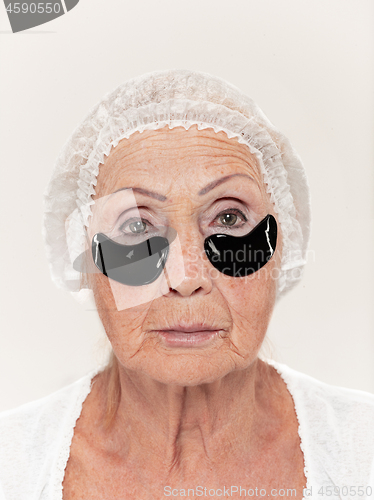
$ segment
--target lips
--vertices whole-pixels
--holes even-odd
[[[170,331],[184,333],[190,333],[212,331],[216,331],[221,329],[217,325],[217,327],[213,326],[209,326],[199,323],[193,323],[195,324],[186,325],[182,325],[180,324],[173,326],[165,328],[160,328],[159,330],[166,332]]]
[[[162,339],[164,344],[169,347],[201,347],[209,345],[212,342],[219,337],[219,335],[222,330],[221,328],[200,323],[195,323],[193,324],[183,325],[179,324],[174,326],[160,329],[156,331]]]

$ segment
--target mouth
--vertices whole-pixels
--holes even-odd
[[[170,328],[157,330],[154,331],[162,340],[165,345],[171,347],[201,347],[209,344],[219,337],[220,332],[224,331],[218,327],[202,325],[203,324],[194,324],[185,326],[177,325]]]

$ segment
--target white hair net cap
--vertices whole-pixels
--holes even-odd
[[[237,138],[240,143],[247,145],[251,154],[255,156],[263,175],[263,179],[279,221],[283,238],[283,250],[280,275],[278,281],[277,298],[292,287],[301,279],[310,232],[310,198],[308,185],[302,162],[286,137],[276,129],[252,99],[243,94],[239,89],[219,78],[203,73],[184,70],[171,70],[146,74],[123,83],[103,97],[101,101],[91,109],[84,120],[75,130],[60,152],[44,194],[44,205],[43,236],[52,279],[57,286],[70,291],[80,303],[93,298],[92,290],[81,288],[81,275],[72,266],[74,259],[84,251],[85,231],[91,211],[100,165],[122,138],[129,138],[135,131],[154,130],[167,126],[171,128],[196,126],[200,129],[212,128],[215,132],[224,131],[229,138]]]

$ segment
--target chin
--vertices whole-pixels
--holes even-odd
[[[226,371],[222,366],[207,366],[207,362],[205,360],[193,361],[187,359],[185,360],[180,360],[177,367],[174,362],[169,368],[169,363],[165,363],[163,367],[148,373],[150,377],[159,382],[169,385],[174,385],[187,387],[191,387],[214,382],[220,379],[232,370],[227,367]]]
[[[196,352],[180,353],[160,352],[156,355],[151,356],[150,354],[142,359],[138,358],[135,366],[131,366],[131,370],[141,372],[157,382],[170,385],[187,386],[195,386],[214,382],[224,377],[231,372],[244,369],[250,365],[252,360],[256,358],[256,353],[252,356],[235,358],[233,352],[211,352],[211,349],[206,351]]]

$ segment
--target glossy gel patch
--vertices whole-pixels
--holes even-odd
[[[140,286],[152,283],[160,276],[164,268],[169,251],[169,242],[167,238],[155,236],[135,245],[125,245],[112,240],[102,233],[96,233],[92,240],[92,257],[97,268],[106,276],[120,283],[131,286]]]
[[[213,266],[223,274],[234,277],[242,277],[250,275],[262,268],[271,258],[275,251],[277,239],[277,224],[275,218],[269,213],[258,225],[247,234],[242,236],[236,236],[225,234],[214,234],[205,239],[204,244],[205,253]]]

